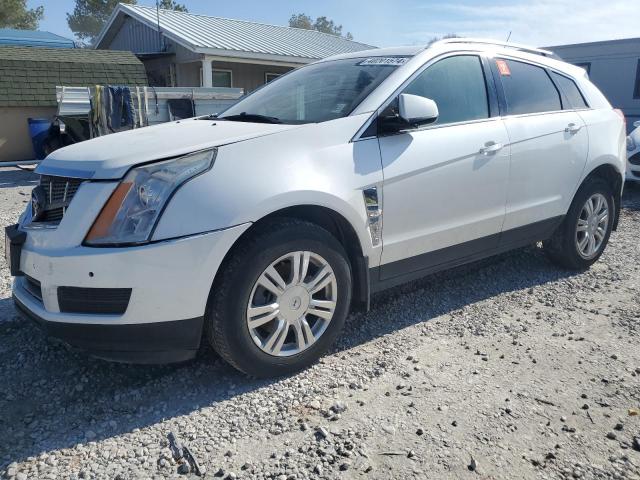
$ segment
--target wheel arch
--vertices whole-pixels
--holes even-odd
[[[610,187],[612,191],[615,205],[614,206],[615,215],[612,229],[616,231],[618,224],[620,215],[621,203],[621,198],[623,183],[623,174],[613,165],[609,163],[604,163],[594,168],[589,172],[581,183],[580,187],[590,180],[595,178],[599,178],[605,181]]]
[[[315,224],[326,230],[338,240],[344,248],[347,255],[352,274],[353,289],[352,296],[352,308],[365,311],[369,309],[370,299],[369,265],[368,258],[365,254],[359,238],[353,225],[340,213],[335,210],[325,206],[310,204],[305,204],[281,208],[265,215],[251,225],[234,243],[225,256],[217,272],[213,282],[214,286],[218,277],[224,274],[224,264],[233,254],[236,248],[240,243],[260,229],[265,223],[278,218],[288,219],[292,218]]]

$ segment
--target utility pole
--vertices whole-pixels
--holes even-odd
[[[160,9],[159,0],[156,0],[157,25],[158,33],[158,46],[159,52],[162,52],[163,50],[162,40],[162,36],[160,24]]]

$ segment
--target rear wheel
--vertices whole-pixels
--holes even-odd
[[[607,244],[613,226],[615,212],[613,195],[609,186],[605,181],[596,178],[589,180],[579,189],[563,222],[552,238],[542,243],[549,259],[566,268],[579,270],[587,268],[598,260]]]
[[[272,377],[291,373],[307,367],[327,350],[341,331],[351,299],[351,274],[343,247],[329,232],[314,224],[292,219],[270,221],[263,225],[233,251],[230,258],[223,265],[210,295],[205,322],[205,331],[211,345],[224,359],[245,373],[259,377]]]

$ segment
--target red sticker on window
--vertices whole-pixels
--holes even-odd
[[[497,58],[496,62],[499,72],[502,76],[510,76],[510,71],[506,61]]]

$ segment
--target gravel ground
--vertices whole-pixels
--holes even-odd
[[[586,272],[575,275],[552,266],[537,247],[528,248],[409,284],[375,297],[370,313],[351,315],[337,348],[314,367],[290,378],[268,381],[248,380],[206,350],[193,362],[176,366],[129,366],[102,362],[47,339],[32,324],[18,317],[11,303],[7,267],[0,262],[0,473],[8,478],[196,478],[188,463],[175,462],[166,436],[172,431],[191,451],[208,478],[382,478],[640,478],[640,413],[640,332],[640,187],[627,187],[621,223],[602,259]],[[35,177],[19,170],[0,170],[0,224],[13,223],[26,202]]]

